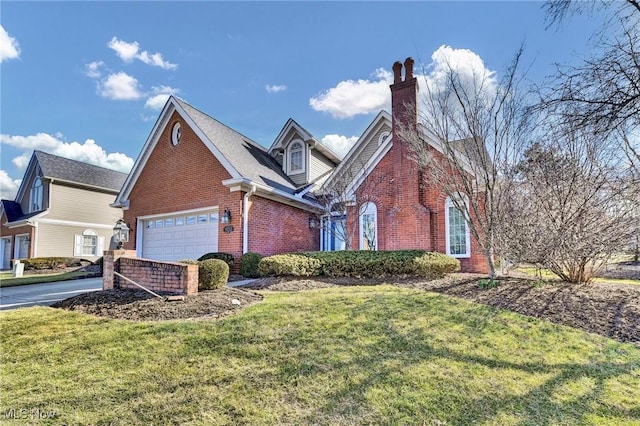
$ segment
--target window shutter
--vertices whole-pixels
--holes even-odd
[[[77,257],[82,256],[82,252],[83,236],[81,235],[75,235],[74,238],[74,256]]]
[[[104,245],[105,239],[103,236],[99,236],[98,239],[97,249],[96,256],[101,256],[104,250]]]

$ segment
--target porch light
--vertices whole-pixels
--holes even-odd
[[[117,244],[117,249],[122,249],[123,245],[129,241],[129,232],[130,230],[126,223],[120,218],[116,223],[113,229],[114,234],[113,235],[114,240]]]
[[[320,223],[319,222],[315,217],[309,217],[308,221],[308,225],[310,229],[313,229],[318,228]]]
[[[221,223],[224,224],[229,224],[231,220],[232,216],[230,210],[227,208],[226,208],[223,213],[221,217]]]

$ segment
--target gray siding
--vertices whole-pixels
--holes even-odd
[[[335,168],[335,164],[323,155],[323,154],[316,150],[311,150],[309,165],[309,180],[312,182],[328,172]]]
[[[54,184],[51,185],[52,196],[51,201],[50,212],[46,217],[49,219],[57,219],[69,221],[114,225],[116,221],[122,217],[122,210],[110,207],[109,204],[114,202],[116,194],[101,193],[63,185]]]
[[[391,128],[386,125],[382,125],[368,140],[364,141],[359,154],[351,158],[348,165],[346,163],[341,174],[344,177],[341,179],[353,179],[364,167],[378,149],[378,141],[381,134],[385,132],[390,132]]]

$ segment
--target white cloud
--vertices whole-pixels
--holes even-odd
[[[282,84],[283,85],[266,85],[265,88],[268,93],[277,93],[283,91],[284,91],[287,89],[286,85]]]
[[[349,118],[362,114],[378,113],[381,109],[390,110],[390,93],[389,86],[393,81],[393,76],[391,72],[384,69],[377,69],[369,80],[346,80],[339,83],[334,87],[320,93],[310,99],[309,104],[316,111],[328,112],[335,118],[342,119]],[[424,68],[425,73],[421,75],[416,73],[420,85],[427,85],[434,91],[444,86],[447,73],[451,70],[457,71],[465,87],[475,84],[483,84],[483,90],[494,90],[497,84],[494,71],[487,69],[481,57],[469,49],[455,49],[443,44],[431,56],[432,62]],[[422,96],[426,96],[427,90],[420,92]]]
[[[22,154],[12,159],[12,163],[20,170],[24,170],[27,166],[33,150],[39,150],[64,157],[124,172],[128,172],[133,165],[134,160],[121,152],[108,153],[92,139],[87,139],[84,143],[74,142],[66,142],[60,139],[61,135],[52,136],[46,133],[39,133],[34,135],[24,136],[0,134],[0,144],[8,145],[18,149],[24,151]]]
[[[172,63],[164,60],[162,54],[158,53],[150,53],[147,51],[141,51],[138,42],[128,42],[118,39],[114,36],[108,44],[108,47],[115,51],[118,56],[125,62],[132,62],[135,58],[146,64],[172,70],[177,68],[177,64]]]
[[[0,63],[8,59],[14,59],[19,57],[21,52],[18,41],[13,37],[9,35],[2,25],[0,25]]]
[[[98,91],[101,96],[115,100],[135,100],[141,98],[143,95],[139,88],[138,80],[124,72],[119,72],[114,74],[110,74],[107,78],[98,83]]]
[[[390,105],[390,101],[389,86],[392,82],[393,77],[391,72],[381,69],[377,69],[374,73],[371,80],[348,80],[338,83],[338,85],[319,94],[311,98],[309,103],[312,108],[317,111],[329,112],[333,117],[341,119],[353,117],[360,114],[367,114],[377,112],[382,109],[388,109]]]
[[[321,141],[324,145],[328,146],[330,149],[341,157],[344,157],[351,147],[355,144],[359,137],[355,136],[347,137],[342,135],[334,134],[330,134],[323,137]]]
[[[497,84],[495,72],[488,69],[479,55],[468,49],[454,49],[446,45],[442,45],[431,55],[432,63],[425,69],[429,71],[426,75],[422,76],[424,80],[420,80],[421,85],[424,81],[431,89],[436,91],[445,86],[445,82],[448,74],[452,71],[456,72],[464,88],[471,89],[470,93],[473,93],[473,87],[483,87],[484,90],[494,90]]]
[[[93,78],[100,78],[102,74],[101,73],[100,69],[104,67],[105,65],[103,61],[95,61],[85,65],[85,73],[88,77]]]
[[[0,170],[0,199],[14,200],[18,189],[22,179],[12,179],[5,170]]]
[[[151,108],[149,109],[159,110],[163,108],[167,101],[170,96],[178,93],[179,89],[174,88],[167,86],[161,86],[157,87],[153,87],[152,95],[147,100],[145,104],[145,108]]]

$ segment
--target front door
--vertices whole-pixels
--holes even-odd
[[[28,234],[20,235],[16,236],[15,248],[14,253],[14,259],[21,259],[28,258],[30,250],[29,251],[30,242],[30,238]]]
[[[1,261],[0,269],[10,269],[11,251],[11,237],[2,237],[0,240],[0,263]]]

